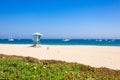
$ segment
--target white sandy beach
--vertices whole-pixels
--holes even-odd
[[[21,45],[15,44],[17,45],[7,44],[0,44],[0,54],[13,55],[25,56],[29,56],[37,58],[42,60],[43,59],[52,60],[50,59],[55,60],[60,60],[70,62],[76,62],[82,64],[89,65],[95,67],[105,67],[113,69],[119,69],[120,71],[120,47],[103,46],[75,46],[71,45],[67,46],[57,45],[41,45],[41,47],[29,47],[32,45]]]

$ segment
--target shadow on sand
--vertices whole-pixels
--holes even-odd
[[[33,47],[38,48],[42,46],[40,45],[32,45],[27,47]]]

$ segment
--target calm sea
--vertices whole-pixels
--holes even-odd
[[[69,41],[63,41],[63,39],[41,39],[40,42],[40,44],[57,45],[91,45],[106,46],[120,46],[120,39],[72,39]],[[0,44],[32,44],[32,42],[33,44],[32,39],[19,39],[21,40],[16,39],[12,42],[8,41],[8,39],[0,39]]]

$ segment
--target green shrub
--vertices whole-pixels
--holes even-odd
[[[69,63],[60,61],[50,60],[40,60],[30,57],[13,56],[9,56],[1,54],[0,57],[0,79],[18,80],[120,80],[120,70],[113,70],[106,68],[96,68],[75,63]]]

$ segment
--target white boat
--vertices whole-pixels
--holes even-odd
[[[8,41],[14,41],[14,39],[8,39]]]
[[[65,41],[70,41],[70,39],[66,38],[62,40],[64,41],[67,42]]]
[[[100,39],[99,42],[102,42],[102,39]]]
[[[13,37],[12,39],[12,33],[10,37],[8,40],[9,41],[14,41]]]
[[[96,41],[102,42],[102,39],[97,39]]]

